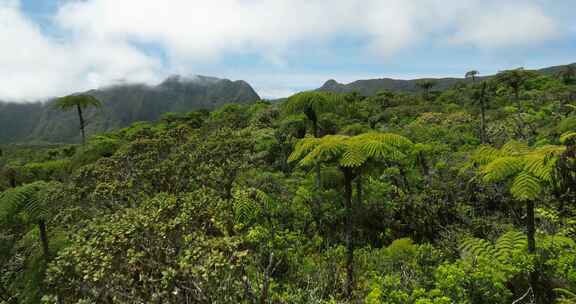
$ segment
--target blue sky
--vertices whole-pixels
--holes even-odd
[[[572,15],[576,8],[576,1],[569,0],[238,0],[0,0],[0,74],[0,100],[31,101],[109,85],[119,82],[141,82],[154,84],[171,74],[190,76],[197,74],[248,80],[263,97],[282,97],[301,90],[317,88],[330,78],[345,83],[353,80],[386,77],[408,79],[422,77],[460,76],[470,69],[477,69],[483,74],[491,74],[503,69],[518,67],[535,68],[576,62],[576,22]]]

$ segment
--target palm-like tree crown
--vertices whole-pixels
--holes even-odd
[[[322,138],[313,138],[309,137],[301,140],[297,143],[294,151],[289,158],[290,162],[300,160],[299,164],[303,166],[316,164],[322,162],[336,162],[339,166],[347,168],[355,168],[360,167],[369,160],[397,160],[405,157],[405,152],[414,144],[409,140],[402,136],[389,133],[366,133],[357,136],[333,135],[329,135]]]
[[[481,165],[480,172],[484,181],[489,182],[495,182],[511,180],[510,192],[517,200],[532,200],[538,197],[542,190],[544,184],[548,184],[553,183],[553,176],[556,162],[559,156],[565,151],[566,147],[562,146],[549,145],[533,149],[522,143],[513,141],[506,144],[500,149],[487,146],[482,147],[477,150],[474,156],[475,161]]]
[[[522,67],[517,69],[509,70],[500,72],[496,76],[496,82],[504,84],[514,89],[518,89],[529,79],[535,76],[535,72],[524,70]]]
[[[313,121],[317,120],[318,114],[328,109],[343,99],[340,95],[326,92],[319,92],[312,91],[308,92],[301,92],[290,97],[284,105],[284,111],[290,114],[304,113],[309,119]]]
[[[436,82],[433,80],[425,79],[417,82],[416,85],[420,88],[424,89],[425,90],[429,90],[436,85]]]
[[[475,79],[479,74],[479,72],[475,70],[470,70],[472,71],[468,71],[465,75],[465,78],[470,78]]]
[[[83,108],[92,107],[101,107],[102,105],[100,101],[94,97],[90,95],[84,94],[79,94],[77,95],[71,95],[59,98],[54,102],[54,107],[64,111],[68,111],[73,109],[77,107]]]

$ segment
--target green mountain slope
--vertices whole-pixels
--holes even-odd
[[[183,112],[201,109],[213,109],[226,103],[248,103],[259,99],[258,95],[249,84],[243,81],[234,81],[202,76],[187,78],[173,76],[156,86],[151,86],[140,84],[131,84],[119,85],[87,92],[102,101],[103,105],[102,109],[92,109],[87,111],[87,117],[89,124],[87,130],[89,134],[125,127],[136,121],[152,121],[157,119],[165,112]],[[63,113],[52,108],[50,101],[44,104],[26,104],[0,103],[0,143],[32,141],[49,142],[79,142],[79,137],[77,117],[75,112]]]
[[[427,78],[408,80],[402,80],[387,78],[383,78],[381,79],[377,79],[359,80],[346,84],[339,83],[334,80],[329,80],[321,87],[317,90],[338,93],[347,93],[355,91],[363,95],[368,96],[374,95],[380,91],[386,90],[396,92],[415,92],[419,91],[417,84],[419,81],[428,80],[434,81],[435,85],[433,89],[439,91],[443,91],[450,88],[459,83],[468,82],[469,80],[462,78]],[[536,70],[536,72],[546,75],[552,75],[556,74],[566,67],[566,65],[560,65]],[[488,78],[492,76],[486,76],[478,78]],[[576,66],[576,62],[570,65]]]

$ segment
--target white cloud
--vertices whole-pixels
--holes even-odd
[[[64,42],[49,38],[42,34],[38,26],[23,16],[16,1],[0,1],[0,99],[17,101],[32,100],[65,94],[79,90],[85,90],[108,84],[120,79],[147,82],[156,80],[155,72],[158,66],[157,60],[144,55],[125,41],[104,38],[96,39],[85,37],[76,37]]]
[[[522,5],[512,2],[502,2],[491,5],[486,5],[486,12],[482,14],[463,14],[459,20],[460,27],[455,34],[451,38],[452,42],[472,45],[481,48],[492,48],[522,46],[536,44],[546,41],[555,39],[560,36],[560,30],[556,22],[544,13],[541,9],[536,6],[528,4]]]
[[[19,8],[17,0],[0,0],[0,99],[30,99],[63,94],[109,84],[119,79],[132,81],[153,82],[170,73],[193,71],[198,64],[219,64],[222,58],[236,54],[257,56],[279,70],[289,69],[288,57],[293,54],[301,55],[307,48],[324,47],[343,36],[362,41],[368,53],[360,56],[382,56],[389,58],[400,51],[431,39],[447,45],[457,44],[493,49],[533,45],[559,36],[559,21],[548,15],[545,7],[536,0],[287,0],[90,0],[63,2],[53,20],[66,38],[59,40],[42,33],[38,26],[25,17]],[[163,66],[160,60],[144,53],[135,43],[156,44],[166,53],[167,61]],[[267,92],[289,92],[290,88],[267,86]],[[248,75],[240,78],[249,79]]]

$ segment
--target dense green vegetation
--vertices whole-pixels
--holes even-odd
[[[135,123],[131,127],[89,137],[85,145],[27,146],[7,145],[2,147],[0,192],[0,303],[436,303],[576,303],[576,74],[567,71],[555,77],[517,69],[486,79],[473,70],[465,76],[471,80],[444,91],[435,91],[433,82],[420,83],[420,92],[408,93],[384,91],[369,97],[356,93],[303,92],[278,103],[227,104],[215,110],[165,114],[157,123]]]

